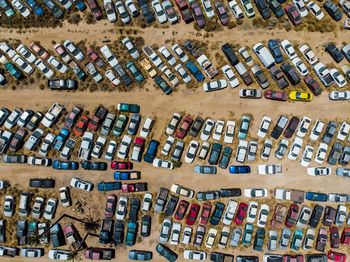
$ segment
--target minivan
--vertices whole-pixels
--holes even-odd
[[[266,47],[261,44],[263,43],[257,43],[253,48],[253,49],[255,53],[258,57],[264,66],[269,69],[271,67],[274,65],[275,65],[275,61],[273,57],[269,51]]]

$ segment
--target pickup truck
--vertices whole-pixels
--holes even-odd
[[[102,220],[102,222],[99,237],[99,243],[102,244],[107,244],[111,242],[112,241],[113,231],[113,220],[109,218],[106,218]]]
[[[0,257],[6,256],[9,257],[13,257],[17,256],[19,252],[17,248],[14,247],[0,246]]]
[[[142,67],[148,74],[151,78],[154,78],[157,74],[156,70],[154,69],[150,63],[147,58],[143,58],[139,60],[139,62]]]
[[[141,161],[143,152],[144,150],[145,139],[144,139],[140,137],[136,137],[134,140],[132,153],[131,158],[131,160],[139,162]]]
[[[85,132],[82,140],[79,152],[79,158],[83,160],[89,160],[91,151],[93,146],[93,133],[89,132]]]
[[[278,164],[271,164],[267,165],[258,165],[258,174],[263,175],[272,175],[282,173],[282,165]]]
[[[215,68],[211,62],[207,57],[205,54],[203,54],[197,58],[197,60],[198,64],[202,67],[207,75],[210,79],[214,78],[218,73],[217,69]]]
[[[41,124],[48,128],[52,127],[52,126],[58,119],[64,110],[65,109],[64,106],[57,103],[54,103],[51,107],[47,112],[41,122]]]
[[[137,180],[141,178],[141,172],[137,171],[115,171],[114,174],[114,179],[117,180]]]
[[[0,153],[5,153],[7,149],[14,134],[12,132],[8,131],[4,131],[0,136]]]
[[[115,250],[111,249],[103,248],[87,248],[84,253],[84,255],[86,259],[97,260],[110,260],[114,258],[115,256]]]
[[[277,189],[276,189],[275,192],[275,198],[279,200],[287,200],[292,201],[298,203],[304,203],[305,193],[304,191],[296,190]]]
[[[105,191],[120,190],[121,188],[121,182],[117,181],[113,182],[99,182],[98,185],[98,191],[102,192]]]

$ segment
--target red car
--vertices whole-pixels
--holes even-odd
[[[236,225],[241,225],[243,222],[247,214],[248,206],[248,204],[246,203],[240,203],[238,207],[238,210],[235,217],[235,221],[234,219]]]
[[[176,4],[178,7],[183,20],[184,20],[186,24],[187,24],[193,21],[194,20],[193,17],[190,12],[189,7],[186,1],[184,0],[175,0]]]
[[[342,233],[341,238],[341,243],[345,245],[350,245],[350,228],[345,228]]]
[[[118,170],[129,170],[133,169],[133,163],[129,162],[122,162],[114,161],[112,162],[111,163],[111,169]]]
[[[294,4],[288,4],[285,8],[285,10],[289,18],[294,25],[298,25],[301,24],[302,20],[301,21],[301,16],[298,10]]]
[[[122,184],[121,189],[122,192],[124,193],[141,192],[147,191],[147,183],[145,182],[138,182],[140,183],[136,183]]]
[[[30,48],[43,60],[44,60],[48,59],[49,55],[49,53],[39,44],[35,42],[33,42],[30,44]]]
[[[304,79],[304,81],[307,85],[311,92],[316,96],[320,95],[322,91],[321,87],[320,86],[316,80],[312,77],[309,75],[307,75]]]
[[[303,255],[283,255],[283,262],[304,262],[304,258]]]
[[[104,119],[108,113],[108,110],[101,106],[96,110],[96,111],[94,115],[90,121],[87,128],[91,131],[96,131],[101,123]]]
[[[16,131],[16,132],[13,137],[10,143],[9,147],[9,151],[14,152],[16,152],[21,149],[24,142],[25,137],[27,136],[28,132],[25,128],[21,127]]]
[[[328,253],[328,258],[333,261],[342,262],[346,262],[346,256],[345,254],[333,251],[330,250]]]
[[[280,101],[287,101],[288,98],[288,94],[286,92],[282,91],[276,91],[270,90],[266,90],[264,93],[264,97],[267,99],[275,100]]]
[[[94,63],[95,63],[95,65],[101,68],[103,68],[105,65],[105,63],[101,58],[97,52],[96,52],[91,48],[90,47],[87,51],[87,54],[90,60]]]
[[[202,210],[199,221],[200,224],[206,225],[209,219],[212,207],[211,203],[207,202],[203,204],[202,209]]]
[[[186,200],[181,200],[177,209],[174,216],[176,220],[182,220],[184,217],[189,205],[189,202],[185,201]]]
[[[89,7],[96,20],[101,20],[103,17],[102,12],[96,0],[85,0],[86,3]]]
[[[117,200],[117,196],[114,194],[110,194],[112,195],[108,195],[107,198],[105,210],[105,216],[106,218],[110,218],[114,216],[116,207]]]
[[[176,132],[176,137],[180,139],[183,139],[186,135],[190,128],[192,124],[193,120],[189,115],[185,115],[187,116],[183,119],[181,124],[179,128]]]
[[[334,226],[330,228],[330,242],[331,248],[339,248],[340,239],[339,236],[339,231],[337,227],[335,226]]]
[[[188,226],[192,226],[195,222],[198,216],[199,210],[200,210],[200,206],[198,204],[192,203],[190,207],[190,209],[189,213],[186,218],[186,223]]]
[[[78,107],[74,107],[66,119],[64,125],[65,127],[71,129],[74,125],[76,121],[82,112],[82,109]]]
[[[76,229],[73,224],[68,224],[64,229],[63,231],[66,238],[68,244],[71,245],[72,245],[73,249],[77,251],[80,246],[80,248],[81,250],[86,248],[87,247],[85,242],[82,243],[82,239],[79,233]]]
[[[89,118],[85,115],[84,115],[80,117],[80,118],[75,126],[75,127],[73,131],[74,135],[78,137],[82,136],[85,131],[87,127],[89,122]]]
[[[292,204],[289,209],[288,211],[287,218],[285,224],[286,226],[290,228],[296,225],[298,217],[299,210],[299,206],[296,204]]]

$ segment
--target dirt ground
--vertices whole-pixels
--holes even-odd
[[[242,114],[252,114],[253,120],[249,135],[254,138],[263,115],[271,116],[274,124],[281,114],[307,116],[313,119],[335,120],[349,120],[350,109],[348,102],[329,102],[327,91],[310,103],[284,103],[267,100],[244,100],[238,98],[238,91],[243,85],[235,90],[229,89],[212,93],[204,93],[200,87],[193,91],[181,85],[171,96],[166,96],[149,84],[143,89],[136,88],[128,92],[54,92],[45,90],[18,88],[16,92],[8,89],[0,90],[0,105],[11,108],[18,107],[44,111],[55,102],[63,103],[69,110],[74,105],[82,105],[91,112],[101,103],[110,109],[120,102],[140,103],[142,116],[151,116],[156,117],[153,138],[165,141],[164,129],[173,112],[181,112],[224,120],[238,120]],[[198,175],[193,172],[194,164],[183,164],[180,168],[170,171],[156,168],[144,163],[135,163],[135,169],[142,172],[142,181],[148,182],[149,190],[155,194],[161,186],[170,188],[171,184],[177,183],[193,189],[197,191],[227,187],[267,187],[270,191],[269,198],[266,202],[271,203],[270,210],[273,206],[272,190],[279,187],[326,192],[350,193],[349,186],[350,180],[335,176],[335,168],[331,176],[321,178],[311,177],[306,174],[306,170],[297,163],[289,160],[277,161],[272,155],[268,163],[281,163],[283,167],[283,174],[275,176],[261,176],[256,174],[256,166],[262,162],[247,163],[252,165],[252,174],[238,176],[229,174],[228,170],[219,170],[217,175]],[[191,27],[181,24],[165,29],[144,29],[137,34],[144,38],[146,44],[162,44],[171,40],[182,41],[188,38],[205,41],[216,50],[224,43],[228,41],[239,46],[251,46],[260,41],[266,41],[271,38],[288,39],[294,42],[307,42],[324,63],[331,62],[329,55],[325,54],[321,45],[326,42],[332,41],[340,45],[349,39],[349,33],[330,33],[326,34],[306,32],[286,31],[282,29],[267,31],[251,27],[243,28],[225,29],[208,38]],[[24,34],[20,34],[10,30],[1,30],[1,38],[21,39],[26,44],[39,39],[44,47],[51,47],[52,40],[59,41],[67,39],[78,41],[85,39],[87,43],[95,42],[102,47],[102,39],[117,40],[120,36],[112,25],[102,22],[92,26],[81,24],[77,27],[71,25],[62,28],[33,30]],[[77,176],[92,182],[111,181],[113,173],[111,169],[106,172],[73,171],[67,172],[54,171],[50,168],[0,164],[0,179],[7,179],[20,190],[26,190],[30,177],[46,177],[55,178],[57,183],[55,190],[48,190],[45,194],[58,197],[57,188],[68,185],[71,178]],[[107,194],[96,192],[88,193],[72,190],[73,199],[78,199],[86,205],[83,217],[91,216],[95,218],[102,217]],[[156,255],[155,248],[159,235],[160,227],[157,216],[153,216],[152,233],[150,237],[135,245],[131,249],[146,249],[154,251],[154,261],[164,261]],[[227,248],[221,252],[244,255],[259,254],[250,248],[238,249]],[[116,261],[126,261],[128,248],[120,247],[116,250]],[[64,212],[75,214],[72,210],[59,207],[57,216]],[[89,239],[88,244],[92,246],[97,243],[96,239]],[[10,261],[23,261],[23,258],[17,258]],[[342,248],[345,253],[350,254],[349,249]],[[47,256],[38,261],[48,261]],[[177,260],[182,261],[182,253]],[[230,165],[236,163],[232,158]],[[40,189],[38,194],[44,194]]]

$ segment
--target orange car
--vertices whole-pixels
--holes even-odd
[[[79,120],[75,126],[74,130],[73,131],[74,135],[78,137],[83,135],[83,134],[85,131],[87,127],[89,122],[89,118],[85,115],[84,115],[82,116],[81,116]]]

